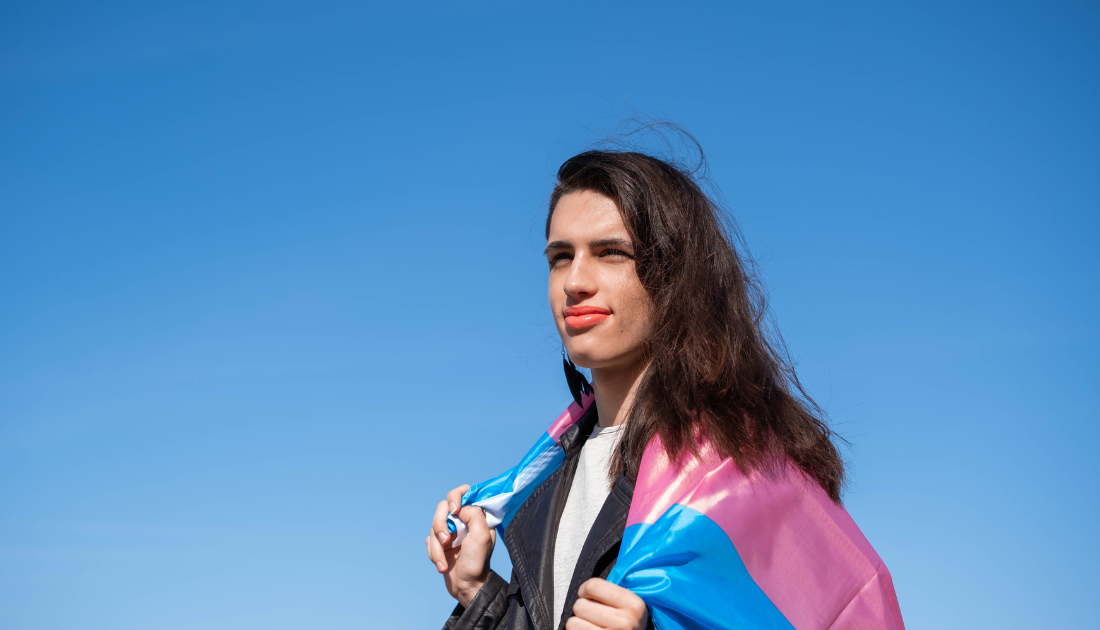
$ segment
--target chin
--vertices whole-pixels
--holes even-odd
[[[624,353],[611,351],[603,344],[586,342],[580,343],[566,344],[566,349],[570,358],[577,366],[587,368],[600,368],[615,363]]]
[[[602,362],[593,359],[587,356],[579,354],[570,353],[570,358],[578,367],[590,369],[600,366]]]
[[[592,353],[589,348],[582,348],[572,347],[567,344],[566,351],[570,360],[579,367],[590,368],[597,366],[602,362],[597,354]]]

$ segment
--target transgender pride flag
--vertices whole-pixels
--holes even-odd
[[[703,443],[699,458],[688,457],[683,465],[671,465],[658,438],[653,440],[644,453],[618,560],[608,579],[634,592],[646,601],[657,629],[771,628],[781,629],[904,629],[889,571],[843,507],[836,505],[818,484],[792,467],[771,477],[762,474],[744,475],[730,458],[723,458]]]
[[[592,395],[582,394],[583,407],[572,402],[528,452],[518,465],[496,477],[473,486],[463,495],[462,506],[475,505],[483,508],[488,526],[498,528],[498,533],[502,533],[514,514],[532,492],[548,478],[564,460],[564,451],[560,444],[560,436],[579,419],[593,399]],[[453,533],[458,533],[451,547],[459,546],[467,533],[467,528],[461,520],[448,514],[448,528]]]
[[[648,446],[643,457],[616,566],[607,578],[639,595],[646,602],[658,630],[779,629],[820,630],[905,628],[888,570],[844,508],[835,504],[818,484],[793,467],[771,474],[742,474],[731,458],[724,458],[703,442],[698,457],[688,456],[676,463],[669,461],[657,437]],[[502,529],[529,494],[565,460],[557,438],[581,416],[582,408],[572,403],[515,469],[469,490],[462,503],[485,507],[489,524]]]

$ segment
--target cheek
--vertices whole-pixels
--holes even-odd
[[[565,301],[567,296],[564,293],[561,281],[555,277],[555,273],[551,272],[548,282],[548,301],[554,321],[560,327],[564,325],[561,313]]]
[[[634,335],[645,335],[648,329],[650,314],[650,306],[648,298],[643,287],[635,274],[632,271],[620,278],[616,290],[619,297],[620,310],[625,314],[621,327],[622,331]]]

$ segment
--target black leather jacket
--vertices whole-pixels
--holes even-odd
[[[584,544],[571,581],[561,620],[553,620],[553,558],[558,526],[578,463],[578,454],[597,421],[596,406],[592,405],[559,439],[567,457],[562,465],[534,491],[516,513],[503,536],[513,567],[510,584],[494,572],[467,608],[456,606],[443,630],[561,630],[571,614],[580,584],[592,577],[606,578],[616,561],[634,488],[633,484],[622,475],[615,482]]]

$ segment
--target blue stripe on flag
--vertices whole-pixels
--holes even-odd
[[[649,607],[654,624],[660,630],[778,629],[793,630],[793,626],[752,579],[727,534],[712,520],[696,510],[675,503],[653,524],[636,524],[626,529],[617,563],[607,580],[627,588],[641,597]]]
[[[553,473],[564,460],[564,452],[560,445],[547,433],[543,433],[542,437],[528,452],[517,466],[494,478],[471,487],[462,500],[463,506],[475,505],[485,509],[488,525],[497,527],[501,533],[510,521],[515,512],[535,489]]]

